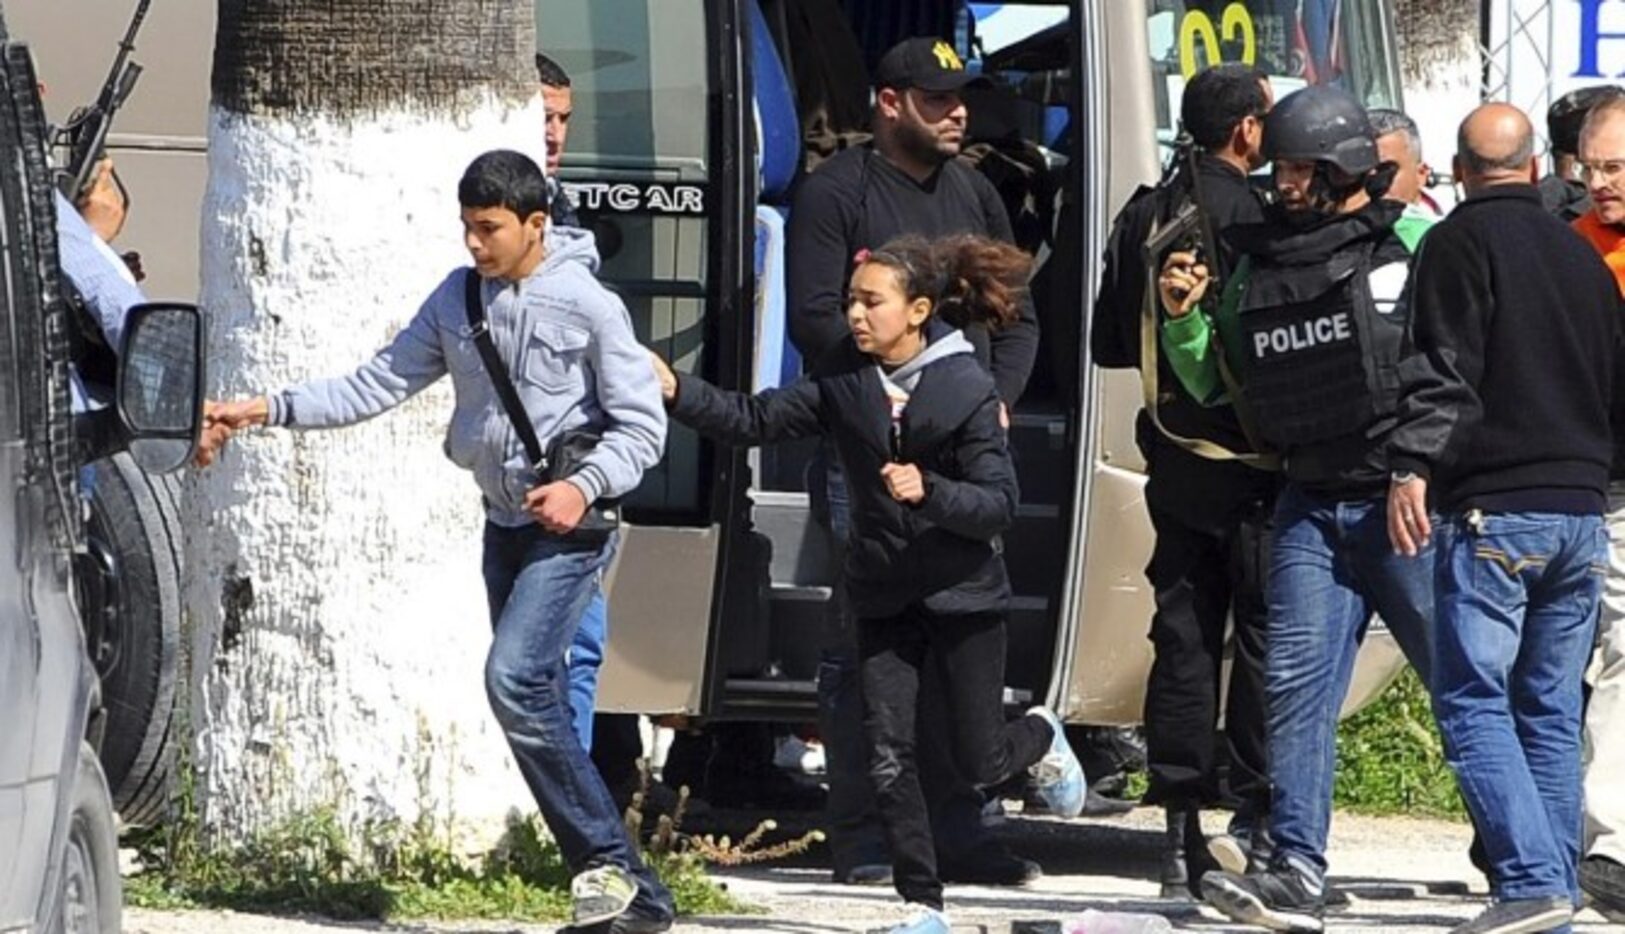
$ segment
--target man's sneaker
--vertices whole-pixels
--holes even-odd
[[[661,934],[671,929],[674,923],[673,917],[663,912],[646,912],[635,906],[609,921],[582,925],[573,924],[559,930],[557,934]]]
[[[1537,899],[1502,901],[1493,903],[1471,922],[1452,928],[1452,934],[1533,934],[1546,931],[1569,924],[1573,920],[1574,908],[1567,898],[1543,898]]]
[[[1208,838],[1206,844],[1207,851],[1221,871],[1237,875],[1243,875],[1247,872],[1249,863],[1249,848],[1237,837],[1230,834],[1218,834]]]
[[[1593,907],[1611,921],[1625,923],[1625,866],[1607,857],[1601,856],[1592,856],[1583,860],[1579,868],[1579,882],[1584,893],[1590,897]]]
[[[627,911],[635,898],[638,890],[635,881],[625,869],[612,865],[602,865],[590,868],[575,876],[571,881],[572,917],[574,926],[583,927],[613,920]]]
[[[1066,739],[1064,727],[1056,715],[1046,707],[1038,706],[1027,711],[1029,716],[1036,716],[1046,721],[1052,729],[1052,741],[1049,749],[1043,757],[1029,769],[1035,779],[1038,792],[1052,813],[1065,818],[1074,818],[1081,814],[1085,804],[1087,785],[1081,765]]]
[[[912,905],[913,911],[902,924],[886,929],[879,929],[886,934],[951,934],[951,926],[947,917],[942,911],[921,905]]]
[[[793,733],[778,738],[775,742],[775,750],[773,760],[775,766],[786,771],[809,775],[824,775],[827,769],[826,754],[822,743],[809,743]]]
[[[1279,931],[1315,933],[1323,930],[1323,895],[1311,890],[1299,874],[1289,869],[1274,869],[1266,872],[1241,875],[1223,871],[1209,872],[1202,878],[1201,885],[1205,901],[1234,921]]]

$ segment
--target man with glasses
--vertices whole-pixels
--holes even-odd
[[[1190,396],[1159,353],[1157,412],[1141,411],[1136,434],[1149,470],[1145,498],[1157,539],[1146,574],[1156,596],[1150,634],[1156,654],[1146,687],[1145,724],[1150,785],[1144,802],[1163,804],[1166,822],[1160,878],[1163,898],[1200,898],[1201,875],[1215,867],[1244,872],[1249,854],[1267,851],[1268,784],[1264,728],[1264,638],[1266,617],[1261,575],[1267,541],[1267,518],[1274,502],[1278,475],[1235,460],[1212,460],[1190,450],[1179,439],[1201,439],[1239,453],[1253,450],[1231,405],[1208,407]],[[1201,203],[1218,237],[1234,225],[1260,223],[1264,218],[1263,203],[1247,177],[1263,164],[1263,120],[1273,101],[1267,75],[1249,66],[1228,63],[1199,72],[1185,88],[1181,102],[1181,125],[1198,149]],[[1090,349],[1097,365],[1124,368],[1140,366],[1140,327],[1148,279],[1143,248],[1154,221],[1165,220],[1189,195],[1193,180],[1179,176],[1159,188],[1142,190],[1119,212],[1108,247],[1102,288],[1094,307]],[[1220,673],[1227,623],[1234,614],[1234,656],[1224,728],[1229,764],[1229,790],[1241,803],[1228,836],[1205,841],[1199,811],[1220,797],[1214,736],[1219,715]],[[1237,256],[1221,257],[1233,269]]]
[[[1625,434],[1618,430],[1625,422],[1615,415],[1616,434],[1608,494],[1607,524],[1612,541],[1591,678],[1593,688],[1585,720],[1585,858],[1579,870],[1580,885],[1602,910],[1616,920],[1625,920],[1625,794],[1621,793],[1619,776],[1625,773],[1625,738],[1619,734],[1625,719]],[[1597,250],[1612,271],[1621,292],[1625,294],[1625,96],[1615,95],[1592,108],[1579,137],[1580,171],[1591,199],[1591,208],[1571,225]]]
[[[1552,160],[1552,172],[1540,179],[1538,185],[1545,208],[1564,222],[1573,222],[1591,210],[1586,184],[1579,176],[1579,142],[1582,127],[1591,109],[1603,101],[1625,95],[1625,90],[1615,85],[1596,85],[1571,91],[1552,103],[1547,112],[1547,130]]]

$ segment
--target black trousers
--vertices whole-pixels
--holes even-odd
[[[870,775],[890,848],[896,888],[906,901],[941,908],[942,898],[931,819],[920,779],[919,736],[941,726],[952,761],[957,773],[978,786],[996,785],[1037,762],[1048,749],[1053,735],[1047,721],[1028,715],[1006,724],[1002,702],[1006,631],[1003,613],[938,615],[913,607],[896,617],[861,619],[857,625],[866,732],[870,743]],[[927,680],[934,675],[941,694],[935,697]],[[922,701],[941,704],[933,709],[921,709]]]
[[[1223,723],[1231,793],[1242,799],[1245,816],[1266,817],[1269,809],[1264,682],[1266,610],[1263,592],[1269,535],[1268,522],[1276,485],[1274,477],[1238,464],[1207,461],[1158,437],[1146,444],[1150,474],[1146,497],[1157,540],[1146,572],[1157,603],[1150,634],[1156,654],[1147,685],[1145,724],[1150,780],[1146,801],[1172,807],[1198,807],[1219,798],[1216,764],[1221,674],[1227,628],[1233,619],[1232,664]]]

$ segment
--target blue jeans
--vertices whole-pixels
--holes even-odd
[[[584,750],[592,751],[594,714],[600,669],[603,662],[608,633],[607,600],[600,589],[595,591],[581,618],[567,656],[570,704],[573,712],[574,728]]]
[[[673,898],[642,862],[623,825],[621,815],[573,729],[565,654],[612,558],[617,541],[596,547],[564,541],[533,525],[512,529],[486,524],[483,569],[495,632],[485,671],[487,695],[517,763],[568,866],[575,873],[596,865],[618,865],[634,875],[640,890],[636,901],[644,912],[673,913]]]
[[[1437,574],[1438,615],[1434,705],[1450,762],[1492,864],[1498,899],[1578,898],[1576,871],[1582,833],[1580,739],[1582,720],[1582,677],[1591,652],[1608,556],[1608,536],[1601,515],[1481,514],[1477,523],[1453,516],[1443,530]]]
[[[1431,669],[1431,630],[1435,547],[1431,545],[1414,559],[1396,555],[1387,536],[1385,499],[1337,500],[1320,497],[1289,483],[1278,501],[1267,585],[1268,620],[1266,678],[1270,774],[1273,791],[1271,825],[1278,860],[1317,882],[1324,879],[1336,757],[1336,729],[1358,651],[1373,613],[1379,614],[1425,682]]]

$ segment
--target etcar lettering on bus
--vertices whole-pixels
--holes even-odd
[[[564,186],[579,209],[594,212],[682,215],[704,215],[704,190],[701,186],[663,183],[607,182],[563,182]]]
[[[1249,65],[1256,64],[1257,52],[1256,32],[1252,15],[1242,3],[1236,2],[1225,7],[1216,26],[1208,12],[1190,9],[1181,19],[1179,27],[1179,48],[1181,73],[1187,80],[1202,68],[1222,62],[1222,43],[1241,43],[1242,51],[1241,61]],[[1198,40],[1202,45],[1203,55],[1199,58],[1197,51]]]

